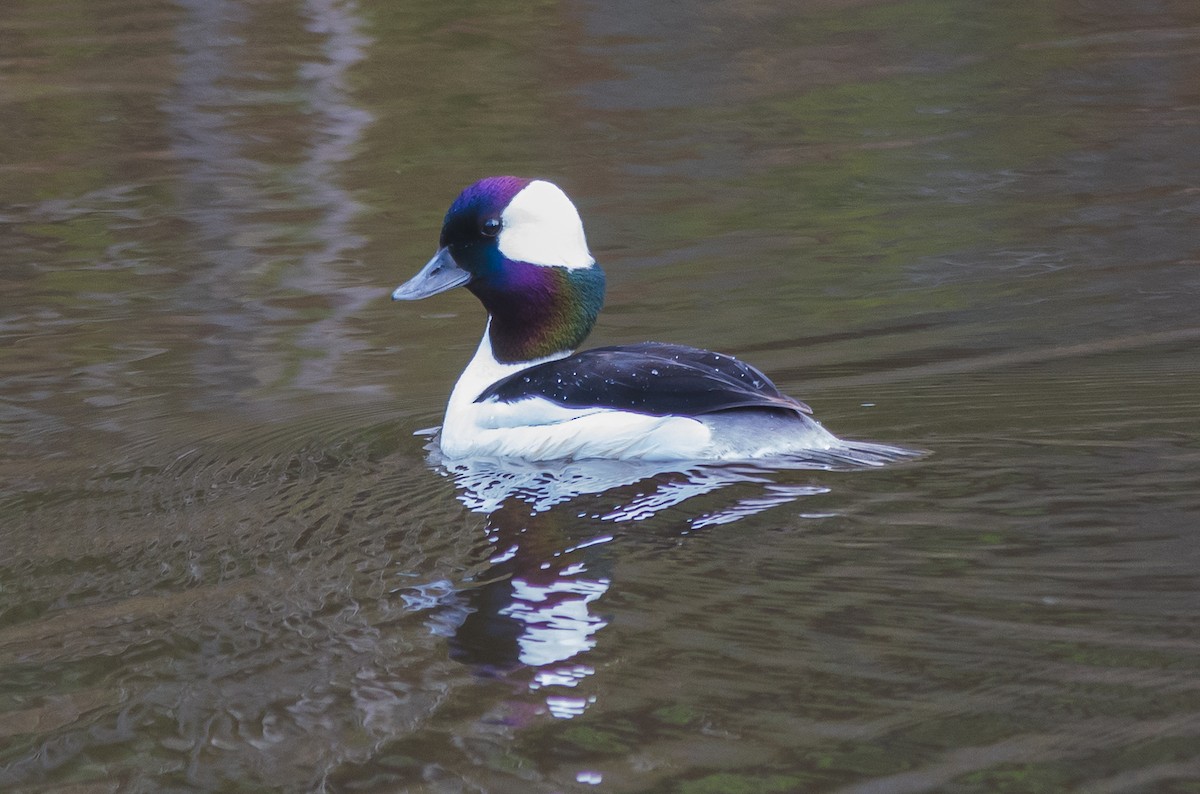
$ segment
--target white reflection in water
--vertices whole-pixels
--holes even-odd
[[[512,580],[513,602],[499,613],[514,618],[525,624],[526,629],[517,640],[520,650],[519,659],[524,664],[539,667],[570,659],[580,653],[591,649],[596,644],[592,635],[605,625],[604,621],[589,612],[588,605],[606,592],[610,583],[608,579],[572,579],[570,572],[563,570],[563,577],[546,584],[539,584],[517,579]]]
[[[527,690],[545,692],[545,712],[560,719],[581,715],[596,697],[579,691],[580,684],[595,672],[586,659],[608,621],[594,607],[611,586],[609,551],[618,533],[592,531],[596,523],[631,525],[674,510],[680,513],[682,533],[728,523],[829,490],[820,485],[776,483],[781,469],[828,469],[837,467],[833,460],[772,461],[772,465],[643,462],[604,460],[544,462],[492,459],[451,461],[441,458],[435,442],[429,445],[431,466],[456,482],[459,500],[472,511],[487,515],[486,540],[480,559],[486,569],[457,591],[445,580],[410,589],[403,597],[409,609],[429,610],[428,629],[448,639],[451,656],[488,675],[508,675],[520,670],[531,671]],[[713,507],[711,495],[733,486],[753,491]],[[687,512],[683,506],[705,496],[705,508]]]
[[[588,517],[607,521],[624,522],[644,520],[695,497],[738,483],[772,483],[767,474],[772,470],[748,465],[713,465],[682,462],[655,462],[600,460],[545,462],[493,459],[446,461],[433,452],[431,462],[453,477],[459,489],[458,499],[474,512],[490,514],[512,500],[525,503],[533,514],[541,513],[582,496],[605,493],[644,481],[650,490],[635,495],[632,499],[601,514],[592,514]]]

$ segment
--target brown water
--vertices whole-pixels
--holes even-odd
[[[1193,0],[1002,3],[944,0],[688,3],[411,4],[371,0],[9,0],[0,10],[0,791],[826,792],[1198,792],[1200,776],[1200,8]],[[757,363],[838,433],[931,449],[921,461],[871,471],[649,470],[614,464],[444,472],[421,447],[483,325],[468,293],[394,306],[387,294],[432,254],[442,213],[460,188],[482,175],[507,172],[552,178],[576,198],[611,292],[592,344],[661,340],[713,347]]]

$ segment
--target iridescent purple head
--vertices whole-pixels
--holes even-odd
[[[452,204],[443,222],[438,253],[419,274],[394,292],[393,299],[420,299],[463,284],[482,301],[491,319],[490,333],[494,355],[501,361],[527,361],[574,349],[588,335],[603,302],[604,275],[589,253],[579,213],[564,192],[550,182],[507,176],[485,178],[465,189]]]
[[[510,203],[533,180],[511,176],[498,176],[483,179],[464,189],[451,205],[444,219],[440,240],[441,247],[449,247],[456,253],[478,245],[486,245],[489,240],[495,240],[501,230],[503,213]]]

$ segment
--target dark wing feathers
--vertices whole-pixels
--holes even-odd
[[[811,414],[809,406],[781,393],[761,371],[730,356],[680,345],[648,342],[640,344],[597,348],[526,369],[492,384],[477,397],[476,403],[491,399],[509,403],[534,395],[567,407],[603,407],[651,415],[698,415],[734,409],[759,408]]]

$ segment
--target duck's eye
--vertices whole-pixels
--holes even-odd
[[[494,237],[499,233],[501,226],[501,222],[499,218],[492,217],[484,220],[481,225],[481,231],[485,236]]]

